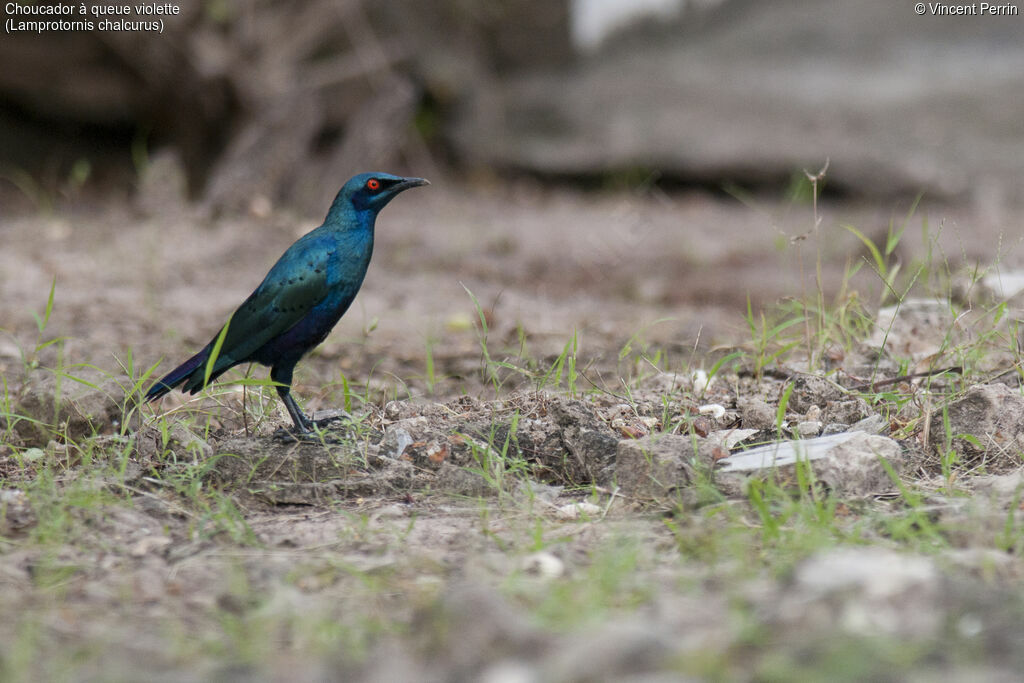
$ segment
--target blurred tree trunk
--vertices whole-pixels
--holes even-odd
[[[148,155],[168,148],[184,169],[190,194],[212,212],[248,210],[265,203],[296,202],[313,211],[353,173],[370,168],[401,170],[403,160],[430,167],[431,159],[415,125],[425,96],[436,104],[435,116],[441,116],[489,74],[564,62],[568,57],[568,2],[528,0],[461,2],[446,0],[403,1],[313,0],[303,3],[282,3],[271,0],[213,1],[180,5],[182,15],[166,18],[163,35],[123,32],[11,33],[0,46],[0,168],[17,169],[42,179],[59,179],[79,159],[88,160],[94,169],[117,165],[134,186],[145,171]]]

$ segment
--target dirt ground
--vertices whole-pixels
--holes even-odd
[[[851,225],[878,242],[892,223],[899,227],[913,202],[895,200],[880,206],[851,203],[820,206],[820,239],[813,237],[814,213],[808,202],[720,198],[700,193],[667,196],[657,189],[584,193],[523,183],[508,187],[451,185],[443,181],[394,202],[379,219],[373,263],[356,303],[299,377],[334,378],[339,367],[364,379],[371,369],[410,381],[410,372],[422,372],[428,342],[433,347],[439,375],[460,375],[436,390],[442,398],[469,390],[463,359],[480,357],[471,290],[487,313],[493,337],[509,349],[518,346],[520,327],[532,356],[558,354],[576,329],[585,358],[616,354],[633,336],[687,356],[693,348],[742,342],[748,334],[743,318],[749,296],[756,309],[813,292],[814,265],[820,250],[826,294],[838,291],[845,270],[868,254],[856,238],[840,226]],[[173,361],[206,343],[228,313],[257,285],[273,261],[295,238],[319,224],[321,216],[297,216],[265,210],[212,222],[171,204],[129,209],[122,204],[70,213],[8,217],[0,224],[4,246],[0,259],[5,339],[0,360],[5,374],[18,369],[16,347],[35,343],[33,316],[44,309],[51,282],[56,278],[56,297],[50,330],[66,337],[65,362],[86,362],[112,372],[113,358],[133,349],[139,362]],[[1002,210],[922,204],[915,213],[894,256],[906,262],[932,255],[958,268],[961,263],[1011,265],[1021,261],[1019,239],[1004,236],[1010,221]],[[854,282],[866,296],[878,297],[877,276],[865,271]]]
[[[791,298],[813,296],[817,262],[829,297],[867,252],[844,224],[882,242],[888,226],[902,222],[912,200],[885,204],[823,203],[817,232],[811,204],[644,190],[584,192],[526,182],[505,186],[440,183],[399,197],[378,219],[374,261],[357,301],[327,341],[299,367],[294,391],[314,412],[343,408],[348,385],[359,436],[346,445],[280,443],[272,435],[287,415],[270,399],[243,422],[238,390],[188,403],[176,392],[131,425],[139,442],[126,441],[112,419],[94,450],[12,439],[3,447],[6,533],[0,536],[0,611],[13,617],[0,625],[0,670],[13,679],[148,680],[677,680],[676,675],[725,680],[828,677],[930,680],[940,674],[1010,680],[1021,663],[1020,548],[977,540],[1015,525],[1014,504],[953,495],[929,500],[918,526],[943,523],[942,554],[880,522],[898,493],[842,503],[830,536],[796,521],[769,543],[732,502],[713,516],[698,500],[672,512],[614,495],[614,477],[542,459],[532,479],[481,465],[474,442],[487,439],[487,426],[528,419],[540,454],[548,437],[592,453],[633,433],[647,433],[665,415],[697,414],[700,403],[724,402],[728,419],[739,420],[738,393],[770,400],[780,392],[779,378],[696,391],[689,372],[754,343],[743,315]],[[21,397],[33,381],[26,363],[118,377],[130,356],[136,375],[158,361],[163,372],[203,345],[289,243],[320,221],[259,206],[251,214],[210,221],[191,211],[142,205],[4,217],[0,222],[0,368],[8,395]],[[895,254],[901,259],[1010,265],[1020,260],[1003,211],[924,204],[917,209]],[[468,290],[479,300],[488,324],[486,347],[491,359],[544,372],[577,334],[578,392],[598,396],[579,421],[563,388],[537,393],[536,373],[499,372],[500,387],[487,375],[477,311]],[[161,438],[159,412],[211,414],[208,425]],[[411,455],[408,468],[375,480],[372,460],[394,450]],[[877,275],[864,266],[852,281],[870,309],[881,291]],[[288,488],[258,468],[271,456],[291,468]],[[415,430],[450,419],[449,441],[437,445]],[[53,487],[21,497],[25,474],[53,478]],[[55,277],[54,305],[44,332],[36,327]],[[936,473],[922,460],[916,481],[934,492]],[[623,393],[639,407],[616,423]],[[65,340],[32,353],[40,339]]]

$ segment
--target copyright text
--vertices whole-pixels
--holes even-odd
[[[917,2],[914,6],[914,12],[918,15],[943,16],[1019,16],[1019,7],[1014,3],[996,4],[984,2],[978,2],[966,4],[953,4],[938,2]]]

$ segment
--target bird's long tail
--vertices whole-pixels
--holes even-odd
[[[211,347],[207,346],[196,354],[166,375],[151,387],[146,394],[146,401],[155,400],[165,395],[179,385],[186,382],[195,371],[203,365],[209,356]],[[191,382],[183,390],[194,393],[198,388],[191,388],[196,382]],[[198,389],[202,388],[202,378],[200,376]]]

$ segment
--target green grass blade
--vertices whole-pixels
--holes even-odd
[[[863,243],[870,253],[875,264],[878,273],[884,277],[886,271],[885,264],[885,259],[873,241],[866,236],[859,230],[853,226],[844,224],[842,227],[855,236]]]
[[[49,293],[46,306],[42,318],[37,313],[33,312],[33,316],[36,321],[38,330],[41,335],[44,332],[50,319],[52,312],[54,303],[56,280],[56,276],[54,276]]]
[[[204,380],[204,386],[208,385],[211,375],[213,374],[215,365],[218,358],[229,328],[231,321],[231,317],[229,317],[219,334],[215,342],[205,367]]]

